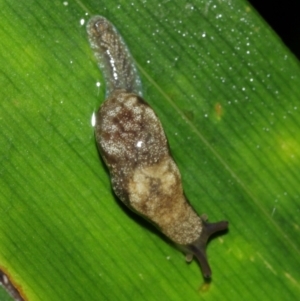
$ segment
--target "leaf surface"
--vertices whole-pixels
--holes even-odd
[[[83,0],[79,1],[4,1],[0,3],[1,12],[0,75],[0,267],[4,267],[21,287],[28,300],[215,300],[271,300],[296,300],[300,289],[299,189],[300,145],[299,105],[300,93],[300,64],[246,1],[227,1],[147,1],[132,2]],[[157,230],[125,208],[112,193],[108,173],[98,155],[90,119],[104,99],[105,84],[88,44],[85,25],[91,15],[102,14],[113,22],[126,42],[136,62],[142,78],[144,97],[161,119],[168,137],[171,150],[181,172],[186,195],[199,214],[206,213],[211,221],[227,219],[231,225],[228,233],[211,241],[208,248],[208,256],[213,272],[213,280],[205,285],[196,260],[187,266],[182,255]]]

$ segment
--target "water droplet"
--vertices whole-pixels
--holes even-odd
[[[96,124],[96,115],[94,111],[91,118],[91,124],[93,128]]]

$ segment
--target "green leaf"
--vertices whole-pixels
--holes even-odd
[[[299,104],[300,94],[300,64],[246,1],[152,1],[51,1],[47,2],[4,0],[0,4],[1,13],[0,74],[0,264],[21,288],[28,300],[231,300],[296,300],[300,290],[299,188],[300,148]],[[168,137],[172,153],[181,171],[186,195],[199,214],[206,213],[211,221],[229,220],[229,233],[211,241],[208,248],[208,256],[213,272],[212,282],[204,284],[197,261],[187,265],[182,254],[151,226],[125,208],[112,193],[108,173],[98,155],[90,118],[104,100],[104,82],[88,44],[85,25],[90,15],[102,14],[113,22],[124,38],[137,64],[143,83],[144,97],[160,117]]]

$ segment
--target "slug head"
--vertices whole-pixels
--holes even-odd
[[[190,262],[195,255],[201,267],[204,278],[209,279],[212,273],[207,259],[206,252],[206,246],[208,241],[211,236],[218,232],[222,231],[227,230],[228,226],[228,221],[222,221],[214,223],[207,223],[207,216],[200,216],[203,223],[203,228],[201,234],[197,240],[190,244],[184,247],[184,251],[187,255],[186,256],[186,261]]]

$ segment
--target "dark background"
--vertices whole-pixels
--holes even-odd
[[[280,37],[288,48],[300,59],[300,0],[286,0],[282,1],[278,0],[248,0],[251,4]]]

